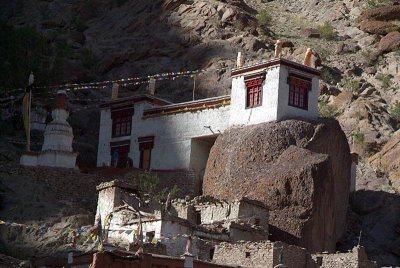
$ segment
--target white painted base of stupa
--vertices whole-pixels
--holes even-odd
[[[76,163],[76,161],[77,153],[75,153],[59,151],[46,150],[39,153],[37,164],[39,166],[58,167],[69,168],[74,168]]]
[[[37,166],[38,154],[39,153],[31,152],[24,152],[21,157],[20,160],[20,164],[24,166]]]

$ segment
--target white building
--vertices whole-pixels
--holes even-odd
[[[231,95],[174,104],[162,99],[149,95],[138,96],[111,100],[101,106],[101,113],[97,162],[97,166],[108,165],[112,163],[112,156],[118,151],[118,165],[122,167],[126,164],[128,156],[132,161],[133,167],[157,170],[173,170],[180,169],[200,172],[205,168],[210,150],[217,136],[229,127],[255,124],[265,122],[290,118],[316,119],[318,115],[318,89],[320,72],[313,68],[284,59],[280,58],[260,64],[242,68],[232,71],[232,84]]]

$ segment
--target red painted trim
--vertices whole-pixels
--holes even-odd
[[[37,156],[40,154],[38,152],[26,151],[25,151],[21,154],[24,155]]]
[[[319,70],[300,64],[284,59],[276,59],[265,63],[254,66],[242,68],[242,69],[232,71],[230,76],[233,76],[265,68],[277,65],[285,65],[292,68],[309,73],[315,75],[320,76],[321,74]]]
[[[259,73],[247,76],[244,77],[244,81],[247,82],[248,80],[252,80],[257,78],[261,78],[263,81],[265,78],[265,72],[260,72],[262,73]]]
[[[105,103],[100,105],[100,108],[115,107],[127,104],[127,105],[132,104],[132,105],[137,102],[145,101],[163,106],[163,105],[167,105],[172,104],[169,102],[158,98],[146,96],[135,96],[137,97],[132,97],[124,99],[119,99]]]
[[[300,74],[290,73],[289,74],[289,78],[292,77],[298,78],[309,82],[312,82],[312,78],[307,77],[299,75]]]
[[[127,107],[123,109],[113,110],[111,110],[111,117],[114,118],[119,117],[123,117],[132,116],[132,115],[134,111],[135,110],[131,107]]]
[[[174,105],[173,107],[167,108],[169,107],[164,107],[154,108],[150,110],[145,110],[143,114],[144,116],[147,115],[157,114],[163,112],[171,112],[180,110],[186,108],[200,108],[204,105],[213,105],[220,104],[224,102],[228,101],[232,98],[228,97],[227,98],[215,100],[206,100],[201,102],[191,103],[184,103],[180,105]]]
[[[130,140],[126,140],[115,142],[110,142],[110,147],[126,146],[130,146],[130,144],[131,140],[129,139]]]
[[[154,140],[154,136],[147,136],[145,137],[138,137],[138,143],[149,142],[153,142]]]

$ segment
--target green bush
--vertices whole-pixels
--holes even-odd
[[[267,27],[272,21],[272,17],[268,12],[267,10],[263,9],[261,10],[260,10],[256,16],[257,21],[259,26],[262,27]]]
[[[318,31],[322,37],[329,38],[333,38],[334,36],[334,29],[330,22],[326,21],[323,25],[318,25],[317,28]]]
[[[343,89],[346,91],[351,92],[358,93],[359,89],[359,82],[350,78],[346,77],[344,77],[342,83],[343,81]]]
[[[374,77],[377,79],[381,81],[382,88],[385,90],[387,90],[392,84],[391,77],[388,75],[386,75],[386,76],[381,73],[379,73]]]
[[[150,195],[151,197],[163,202],[167,200],[168,193],[169,191],[171,200],[177,198],[179,195],[180,190],[178,186],[176,185],[175,185],[170,189],[166,187],[160,191],[158,190],[159,186],[159,178],[157,174],[153,174],[152,175],[151,170],[145,170],[144,172],[140,174],[135,178],[134,179],[134,183],[137,184],[140,190]]]
[[[351,136],[352,136],[355,143],[358,144],[363,144],[364,142],[364,134],[360,132],[360,129],[357,129],[356,131],[351,134]]]
[[[333,117],[337,114],[338,110],[338,109],[335,105],[327,104],[326,102],[322,102],[321,104],[320,102],[318,113],[319,117],[328,118]]]

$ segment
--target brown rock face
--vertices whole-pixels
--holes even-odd
[[[391,52],[393,48],[399,45],[400,45],[400,32],[396,31],[388,34],[380,40],[378,48],[382,53]]]
[[[363,21],[360,25],[360,29],[365,32],[373,34],[377,34],[386,35],[388,32],[388,30],[397,30],[399,27],[396,25],[388,22],[376,21]]]
[[[326,120],[314,123],[294,120],[266,123],[240,128],[230,129],[219,136],[211,150],[204,177],[203,188],[203,194],[229,200],[243,196],[263,202],[270,208],[270,230],[273,240],[279,240],[303,246],[312,251],[334,251],[336,243],[344,231],[345,219],[348,201],[351,163],[349,148],[346,138],[337,121],[333,120]]]
[[[369,158],[369,162],[376,168],[386,173],[389,173],[392,184],[396,190],[396,191],[400,192],[400,179],[399,181],[400,173],[400,131],[397,131],[385,145],[380,152]]]
[[[387,20],[400,19],[400,5],[395,5],[397,6],[386,6],[368,10],[364,12],[358,17],[355,20],[356,23],[359,23],[363,21],[370,20]]]

